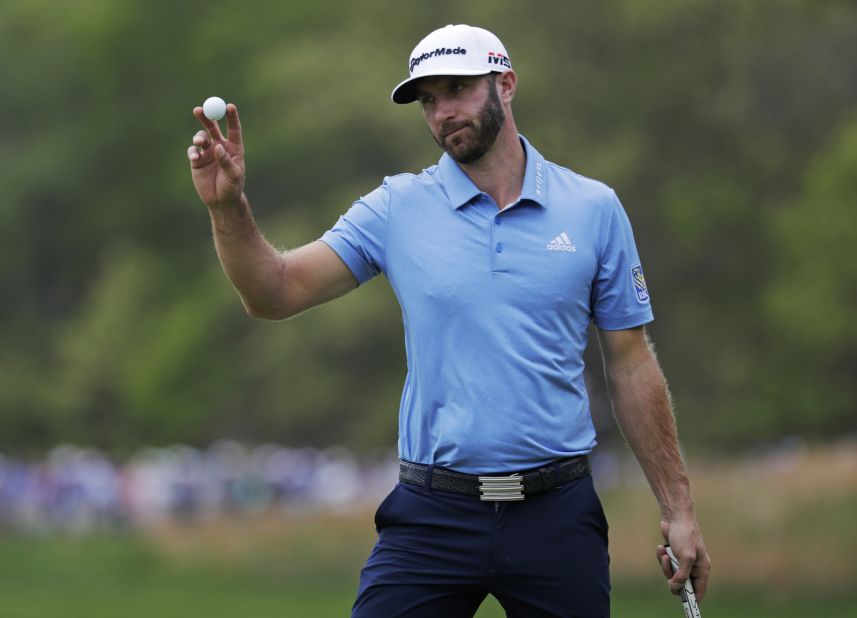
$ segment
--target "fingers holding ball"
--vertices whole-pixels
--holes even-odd
[[[213,146],[220,144],[225,140],[216,122],[227,115],[227,105],[222,98],[214,96],[206,99],[201,107],[195,107],[193,111],[194,116],[200,121],[204,128],[193,135],[192,146],[188,148],[187,155],[192,164],[204,165],[217,156],[221,157],[226,153],[217,153]],[[235,125],[236,134],[240,141],[240,131],[234,106],[229,121],[231,139],[232,126]]]

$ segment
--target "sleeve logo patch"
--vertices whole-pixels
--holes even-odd
[[[650,298],[641,265],[638,265],[631,268],[632,278],[634,285],[637,298],[640,303],[649,303]]]

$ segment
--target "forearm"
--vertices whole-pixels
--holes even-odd
[[[247,312],[253,316],[271,319],[285,317],[284,285],[285,281],[285,257],[267,242],[257,228],[247,198],[242,195],[240,203],[234,206],[209,208],[215,247],[224,272],[238,293]]]
[[[665,378],[653,354],[647,350],[634,362],[612,367],[607,373],[608,386],[615,416],[618,424],[641,467],[651,487],[660,507],[663,520],[668,521],[693,514],[693,507],[685,465],[679,448],[676,427]]]
[[[688,577],[693,577],[697,586],[697,598],[703,600],[711,566],[694,511],[686,468],[679,449],[676,426],[666,381],[656,359],[643,327],[617,331],[599,331],[599,335],[610,397],[618,424],[642,468],[659,504],[662,516],[661,531],[666,542],[670,544],[680,563],[680,567],[674,576],[663,544],[656,549],[664,575],[669,579],[672,591],[677,595]]]

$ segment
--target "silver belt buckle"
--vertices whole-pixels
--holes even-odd
[[[515,474],[508,476],[478,476],[480,495],[480,500],[485,501],[517,501],[526,499],[523,492],[523,479],[519,474]]]

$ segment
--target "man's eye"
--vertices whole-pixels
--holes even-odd
[[[421,105],[425,106],[425,105],[433,103],[434,99],[432,96],[424,95],[418,99]]]

